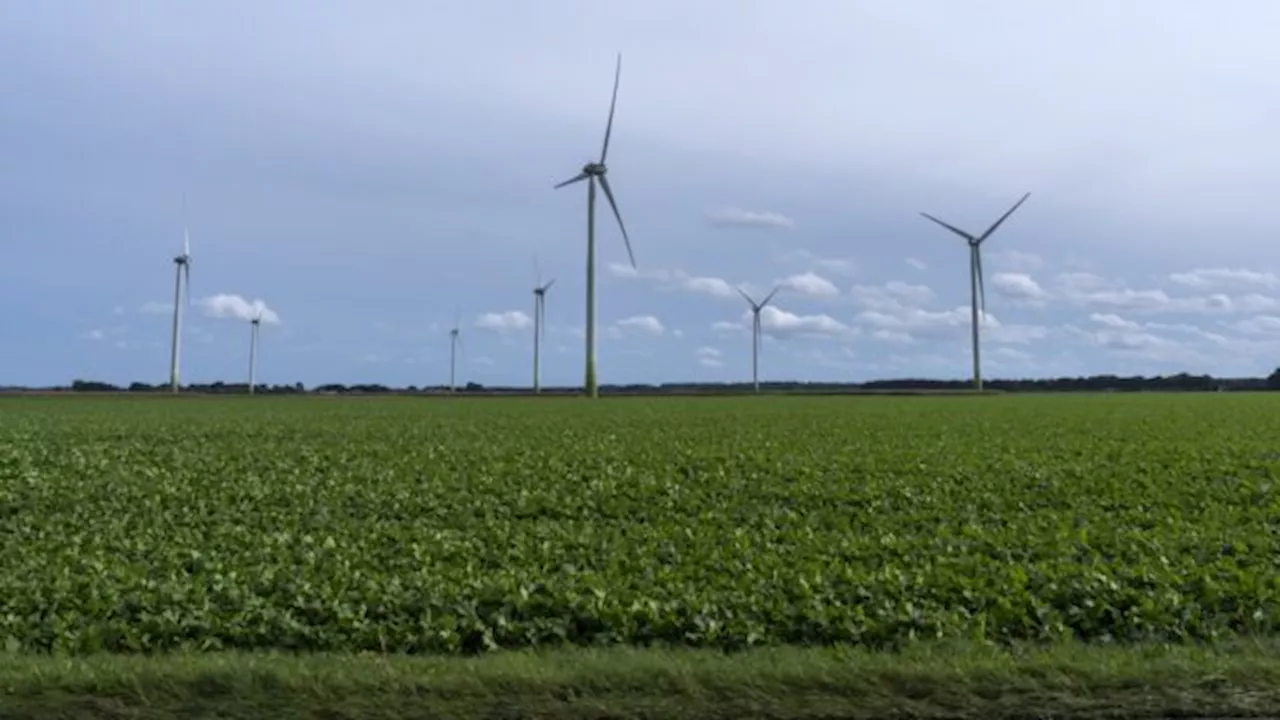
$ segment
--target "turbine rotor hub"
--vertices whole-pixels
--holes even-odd
[[[606,174],[607,168],[604,164],[598,163],[587,163],[583,168],[582,172],[587,175],[602,176]]]

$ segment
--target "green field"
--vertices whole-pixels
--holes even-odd
[[[857,645],[872,651],[948,641],[980,646],[1064,642],[1140,644],[1272,637],[1280,623],[1280,396],[1241,394],[902,398],[619,398],[593,402],[572,398],[21,398],[0,400],[0,647],[18,655],[290,650],[461,655],[502,648],[663,645],[737,650],[753,646]]]

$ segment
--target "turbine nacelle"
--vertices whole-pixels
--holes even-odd
[[[602,163],[591,162],[584,165],[582,171],[583,175],[596,176],[604,176],[607,172],[607,166]]]

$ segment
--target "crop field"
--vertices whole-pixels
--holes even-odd
[[[0,400],[0,649],[69,653],[235,649],[358,650],[458,654],[505,647],[669,644],[719,647],[853,643],[883,649],[914,640],[1167,641],[1274,633],[1280,620],[1280,395],[1209,394],[913,398],[834,397],[557,399],[285,398],[17,398]]]

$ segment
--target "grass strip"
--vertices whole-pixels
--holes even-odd
[[[205,654],[63,658],[0,654],[0,718],[7,720],[45,719],[294,718],[726,718],[1222,718],[1280,717],[1280,641],[1267,640],[1207,646],[1106,647],[1074,645],[1005,649],[984,646],[924,645],[889,654],[842,648],[773,648],[728,655],[700,650],[588,649],[502,653],[472,658],[422,658],[368,655]]]

